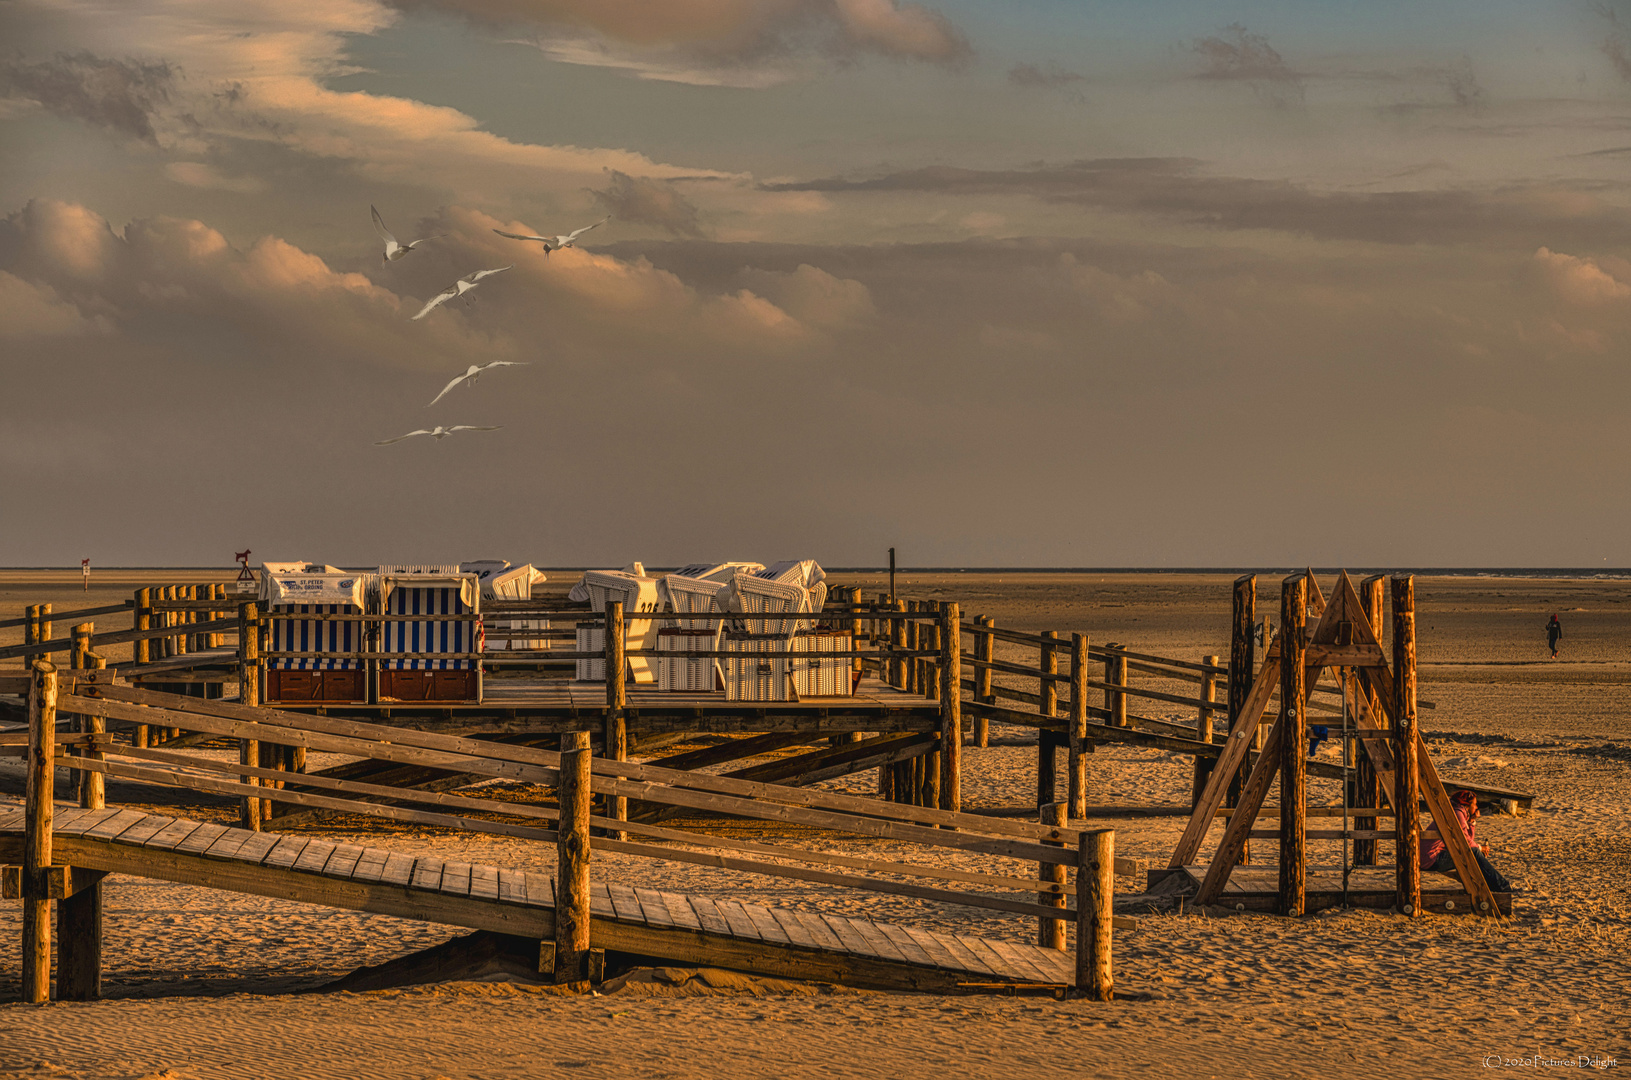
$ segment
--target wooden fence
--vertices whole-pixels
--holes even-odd
[[[1038,919],[1040,943],[1063,950],[1066,921],[1076,928],[1076,991],[1102,1001],[1110,998],[1115,857],[1113,831],[1068,828],[1057,820],[1047,824],[1003,820],[589,756],[586,735],[565,737],[560,752],[156,692],[122,683],[106,669],[60,671],[39,660],[26,677],[0,677],[0,681],[28,684],[30,728],[26,736],[0,734],[0,748],[26,745],[29,764],[28,827],[23,874],[25,999],[43,1001],[49,979],[49,839],[51,772],[56,763],[98,779],[107,776],[233,796],[556,843],[559,866],[554,960],[558,977],[581,978],[588,947],[588,864],[593,849],[965,906]],[[105,730],[108,720],[125,725],[179,726],[250,745],[265,742],[538,784],[557,793],[554,807],[340,780],[268,769],[122,743]],[[624,820],[608,810],[615,801],[630,799],[744,818],[793,824],[988,857],[1000,863],[988,872],[809,850]],[[57,731],[58,711],[88,718],[76,732]],[[103,785],[81,784],[81,805],[101,806]],[[1037,866],[1035,875],[1016,872],[1014,864]],[[591,809],[591,794],[601,799],[600,813]]]

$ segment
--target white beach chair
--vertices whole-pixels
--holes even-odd
[[[592,612],[601,613],[609,601],[622,601],[625,618],[625,649],[654,650],[657,643],[658,619],[630,617],[639,614],[660,612],[662,605],[657,592],[659,579],[627,571],[587,571],[580,584]],[[636,684],[654,684],[657,680],[656,669],[650,656],[629,656],[626,665]],[[603,651],[605,647],[604,630],[579,627],[577,635],[578,651]],[[582,681],[605,681],[604,660],[581,660],[577,661],[577,680]],[[632,566],[643,568],[638,562]]]
[[[461,570],[476,574],[483,599],[487,601],[530,601],[533,584],[546,580],[546,575],[529,564],[513,568],[506,560],[460,563]],[[549,649],[549,639],[523,636],[524,631],[543,631],[551,628],[548,619],[498,617],[482,621],[487,630],[485,650],[540,651]]]

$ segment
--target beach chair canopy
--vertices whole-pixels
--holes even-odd
[[[504,570],[485,577],[479,577],[481,592],[484,599],[505,600],[530,600],[533,583],[546,580],[546,575],[531,565],[525,565]]]
[[[279,605],[305,604],[348,605],[361,610],[365,605],[371,575],[345,572],[332,567],[322,566],[313,571],[289,570],[278,572],[262,572],[258,597],[261,602]]]
[[[388,607],[393,592],[403,588],[451,590],[466,610],[477,611],[480,591],[475,574],[460,573],[456,564],[442,567],[425,567],[404,572],[399,566],[381,566],[379,572],[379,599],[382,607]]]
[[[600,573],[620,573],[632,575],[638,577],[646,577],[642,561],[635,561],[625,567],[620,571],[590,571],[569,591],[568,600],[574,602],[582,602],[591,600],[589,575]]]

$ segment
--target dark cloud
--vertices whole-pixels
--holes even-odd
[[[1628,49],[1624,31],[1616,12],[1604,3],[1598,7],[1598,14],[1608,23],[1608,32],[1601,46],[1602,51],[1622,80],[1631,81],[1631,53]]]
[[[149,142],[157,142],[151,119],[162,105],[167,104],[178,73],[167,63],[102,58],[86,51],[60,54],[49,60],[34,62],[15,60],[0,66],[0,91],[36,101],[51,112],[75,118]]]
[[[1302,103],[1305,95],[1304,77],[1292,69],[1264,35],[1250,32],[1243,24],[1235,23],[1224,28],[1219,35],[1203,38],[1194,43],[1193,52],[1207,64],[1198,78],[1247,82],[1264,99],[1278,106]]]
[[[632,177],[618,170],[607,170],[609,183],[604,189],[590,189],[596,199],[619,220],[655,225],[675,236],[688,237],[701,237],[703,232],[697,207],[678,190],[672,182]]]
[[[871,53],[901,59],[958,64],[973,52],[966,37],[947,17],[920,4],[895,0],[741,0],[723,5],[715,0],[664,0],[660,3],[606,3],[602,0],[387,0],[398,8],[444,11],[489,24],[535,28],[547,34],[594,35],[635,52],[679,52],[699,62],[726,66],[773,56],[821,53],[843,57]]]
[[[770,189],[829,192],[916,192],[969,196],[1021,195],[1114,211],[1153,214],[1200,226],[1234,230],[1267,229],[1321,238],[1393,243],[1517,243],[1532,247],[1547,243],[1586,244],[1631,243],[1631,214],[1586,190],[1541,185],[1490,190],[1449,189],[1378,192],[1320,191],[1288,181],[1205,175],[1198,160],[1186,158],[1094,159],[1011,171],[934,166],[866,179],[832,178],[776,185]]]
[[[1028,63],[1020,63],[1011,68],[1008,73],[1009,84],[1023,88],[1056,91],[1076,91],[1080,84],[1086,82],[1086,76],[1076,72],[1063,69],[1052,63],[1042,67]]]
[[[1476,77],[1471,65],[1470,59],[1464,56],[1459,62],[1445,69],[1441,76],[1441,82],[1457,107],[1470,111],[1481,111],[1486,104],[1486,93]]]

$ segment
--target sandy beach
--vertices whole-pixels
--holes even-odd
[[[1496,865],[1525,888],[1509,921],[1342,910],[1294,920],[1216,910],[1148,914],[1115,939],[1116,984],[1128,998],[1107,1004],[1028,998],[867,993],[725,975],[636,979],[594,998],[523,983],[469,981],[340,995],[309,992],[340,975],[448,940],[453,928],[126,877],[109,878],[103,1002],[35,1007],[17,1003],[20,921],[15,903],[0,904],[0,1078],[416,1077],[891,1077],[999,1075],[1243,1077],[1549,1075],[1584,1057],[1631,1061],[1624,959],[1631,946],[1631,675],[1631,581],[1421,576],[1417,585],[1424,732],[1442,773],[1534,794],[1525,816],[1486,815],[1479,825]],[[1227,652],[1230,574],[900,574],[903,596],[955,601],[1012,629],[1083,631],[1093,640],[1188,659]],[[609,880],[821,911],[838,911],[1025,942],[1035,931],[1028,918],[596,852],[594,875]],[[553,847],[512,839],[345,818],[310,828],[311,835],[528,869],[553,867]],[[1125,807],[1188,803],[1190,759],[1161,751],[1104,745],[1090,759],[1090,803]],[[230,574],[100,571],[85,594],[75,572],[0,571],[0,620],[47,599],[60,610],[117,602],[143,583],[220,580]],[[1020,729],[993,728],[994,746],[965,752],[964,797],[968,808],[1023,808],[1034,793],[1034,752]],[[1107,817],[1120,853],[1164,864],[1185,822],[1182,817]],[[895,857],[892,844],[743,821],[721,826],[744,837]],[[196,798],[178,812],[227,823],[236,813],[222,802]],[[1555,611],[1566,628],[1560,660],[1547,659],[1542,626]],[[0,806],[19,802],[20,768],[0,761]],[[1259,577],[1259,610],[1278,614],[1279,574]],[[827,783],[858,795],[874,790],[872,773]],[[1310,863],[1335,864],[1340,845],[1313,841]],[[1314,781],[1310,799],[1338,800],[1335,781]],[[1194,718],[1163,706],[1142,711],[1178,722]],[[880,576],[835,575],[875,591]],[[124,628],[129,617],[116,614],[98,628]],[[487,785],[522,799],[523,787]]]

